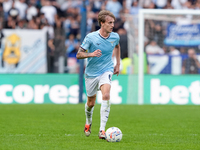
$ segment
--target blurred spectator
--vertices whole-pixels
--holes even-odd
[[[48,72],[50,73],[54,73],[55,72],[54,65],[54,57],[55,47],[53,43],[53,39],[49,39],[47,45],[47,54],[48,68]]]
[[[95,31],[99,29],[100,29],[99,23],[98,22],[98,18],[97,20],[98,16],[98,12],[97,11],[94,15],[93,19],[92,30],[90,31]]]
[[[133,3],[133,2],[138,1],[140,0],[124,0],[123,7],[129,10],[131,7]]]
[[[68,39],[65,40],[66,54],[68,57],[72,57],[75,56],[78,50],[80,43],[79,43],[77,39],[76,41],[74,34],[70,34]]]
[[[182,54],[186,54],[186,49],[183,47],[180,48],[180,53]]]
[[[35,0],[30,0],[30,1],[28,5],[26,16],[27,21],[28,20],[29,20],[33,19],[31,18],[38,15],[38,13],[37,9],[35,5]]]
[[[57,0],[57,3],[61,6],[67,1],[65,0]]]
[[[158,45],[162,47],[163,46],[163,42],[165,37],[165,30],[162,28],[165,27],[165,26],[162,21],[146,20],[145,23],[146,33],[145,33],[147,38],[150,40],[152,40],[156,41]]]
[[[4,0],[3,4],[4,16],[7,21],[8,15],[8,11],[11,9],[13,1],[11,0]]]
[[[0,2],[0,22],[1,28],[3,28],[4,20],[4,15],[3,6],[3,2]]]
[[[106,10],[108,10],[113,13],[116,18],[119,18],[120,17],[119,14],[122,9],[122,6],[118,0],[109,0],[106,5]]]
[[[26,13],[26,9],[27,11],[28,6],[25,2],[25,0],[19,0],[15,2],[15,8],[19,10],[19,19],[25,19]]]
[[[19,20],[17,24],[16,29],[24,29],[28,27],[24,26],[27,24],[25,22],[27,21],[23,20]]]
[[[144,7],[144,8],[149,9],[154,9],[155,7],[154,1],[153,3],[151,0],[145,0]],[[147,4],[148,2],[148,6]]]
[[[150,4],[151,6],[152,0],[141,0],[140,2],[143,8],[149,8]]]
[[[18,9],[16,8],[15,7],[15,1],[13,1],[13,2],[10,9],[8,11],[8,16],[11,16],[12,18],[12,19],[17,21],[19,18],[18,18],[20,13]]]
[[[157,9],[161,9],[165,7],[167,5],[167,1],[169,0],[153,0],[154,3]]]
[[[168,54],[169,51],[167,47],[163,45],[162,48],[162,52],[163,50],[164,54]]]
[[[140,0],[134,0],[132,3],[131,7],[130,8],[130,14],[137,15],[139,13],[139,9],[141,9],[141,6],[140,8],[138,1]]]
[[[45,25],[49,24],[47,19],[45,18],[45,14],[41,12],[38,16],[40,20],[40,24],[44,24]]]
[[[174,9],[182,9],[184,4],[185,3],[189,0],[172,0],[171,4]]]
[[[198,60],[194,49],[189,49],[188,52],[188,58],[186,58],[183,62],[182,69],[182,73],[185,74],[198,74],[198,70],[200,67],[200,65],[199,60]]]
[[[55,21],[55,18],[57,14],[56,8],[55,7],[51,5],[51,1],[49,0],[45,0],[44,3],[44,7],[43,5],[40,11],[42,12],[40,13],[44,13],[45,17],[48,21],[48,22],[50,25],[54,25]]]
[[[54,72],[59,73],[64,73],[64,67],[61,71],[60,67],[65,65],[64,64],[65,58],[64,60],[65,54],[65,33],[63,27],[63,18],[61,17],[57,17],[56,19],[56,23],[54,27],[54,38],[53,43],[55,47],[54,56]]]
[[[164,54],[164,51],[157,45],[156,41],[151,41],[150,44],[149,43],[146,47],[146,53],[149,54]]]
[[[191,1],[188,1],[184,3],[183,8],[184,9],[193,9],[195,7],[193,6]]]
[[[74,34],[74,36],[77,36],[79,32],[80,28],[80,16],[75,16],[71,18],[70,23],[70,28],[69,26],[70,32],[69,30],[70,34]]]
[[[171,4],[171,0],[168,0],[165,8],[163,9],[173,9],[172,5]]]
[[[86,32],[88,33],[92,31],[93,23],[93,19],[95,15],[95,13],[89,10],[91,8],[92,7],[88,6],[89,9],[88,8],[87,11],[87,31]]]
[[[172,55],[179,55],[180,54],[179,50],[178,50],[174,47],[172,46],[168,49],[170,50],[169,54]]]
[[[151,2],[148,8],[149,9],[155,9],[156,7],[154,3],[155,2]]]
[[[50,25],[44,15],[44,13],[41,13],[39,16],[40,22],[39,27],[40,25],[40,29],[45,30],[47,32],[48,38],[49,39],[53,39],[54,37],[54,30],[53,26]]]
[[[124,16],[121,16],[119,20],[119,18],[116,18],[115,23],[115,25],[113,29],[113,32],[117,32],[119,29],[123,29],[124,24],[125,20]]]
[[[128,43],[127,34],[125,29],[122,28],[118,30],[118,33],[120,37],[120,41],[119,41],[121,49],[121,57],[122,59],[126,57],[128,57]]]
[[[12,27],[15,22],[12,18],[11,16],[8,16],[7,20],[4,22],[4,28],[7,29],[12,29]]]
[[[82,1],[78,0],[66,0],[68,1],[65,0],[65,2],[62,2],[62,5],[60,5],[61,10],[64,11],[69,10],[67,9],[73,8],[80,7],[80,6],[82,3]]]
[[[145,34],[146,38],[148,38],[150,40],[154,40],[154,34],[155,24],[153,20],[150,20],[146,19],[145,22],[145,27],[146,31]]]
[[[59,4],[56,0],[52,0],[51,3],[52,6],[56,8],[57,16],[63,17],[64,15],[64,11],[62,11]]]
[[[102,0],[90,0],[89,3],[90,1],[91,11],[92,12],[94,12],[95,13],[100,11],[102,6],[103,2]]]
[[[73,18],[72,15],[67,15],[65,18],[64,22],[64,26],[63,24],[64,28],[66,37],[69,36],[70,32],[70,26],[72,18]]]
[[[163,42],[165,37],[164,36],[166,35],[163,34],[162,23],[161,21],[154,21],[154,30],[153,28],[154,32],[153,30],[154,34],[154,40],[160,45],[158,46],[163,46]]]
[[[36,17],[33,17],[28,23],[27,28],[30,29],[39,29],[39,26],[36,22]]]
[[[54,30],[52,26],[51,26],[47,23],[48,24],[43,23],[40,25],[40,29],[41,29],[47,32],[48,38],[49,39],[54,39]]]
[[[4,35],[2,31],[2,26],[0,26],[0,51],[3,51],[1,50],[2,46],[2,40],[4,37]]]
[[[197,0],[194,6],[194,10],[195,9],[199,10],[200,8],[200,0]]]

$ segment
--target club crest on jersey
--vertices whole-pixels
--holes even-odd
[[[82,43],[82,45],[85,45],[87,41],[88,37],[89,36],[86,36]]]
[[[114,42],[116,41],[112,41],[110,42],[112,46],[114,46]]]
[[[82,43],[82,45],[85,45],[86,41],[85,39]]]

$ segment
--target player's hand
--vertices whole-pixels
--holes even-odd
[[[116,65],[114,68],[114,74],[117,74],[117,77],[119,75],[119,71],[120,65]]]
[[[100,49],[95,50],[92,54],[93,54],[93,57],[100,57],[102,54]]]

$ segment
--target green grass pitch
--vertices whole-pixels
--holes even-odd
[[[14,104],[12,105],[0,105],[0,150],[74,150],[72,149],[81,150],[94,150],[99,149],[118,150],[200,150],[200,106],[194,106],[190,105],[184,106],[167,105],[163,106],[159,105],[112,105],[108,122],[106,128],[113,126],[117,126],[122,130],[123,136],[122,141],[117,143],[110,143],[104,140],[98,139],[98,135],[100,118],[100,105],[96,105],[93,116],[92,134],[86,138],[83,131],[85,122],[84,104],[72,105],[64,105],[44,104],[38,105],[34,104],[24,105]]]

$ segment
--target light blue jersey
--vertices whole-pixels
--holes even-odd
[[[94,78],[98,76],[99,76],[105,72],[109,71],[113,72],[114,70],[114,68],[112,60],[112,55],[114,47],[119,44],[119,36],[117,33],[111,32],[108,38],[105,38],[100,35],[99,30],[88,34],[85,38],[82,44],[81,43],[81,48],[82,48],[88,51],[88,53],[91,53],[98,49],[100,49],[102,53],[103,54],[99,57],[90,57],[86,59],[88,59],[85,72],[86,78]]]

